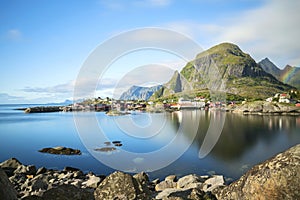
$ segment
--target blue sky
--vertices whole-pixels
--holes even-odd
[[[300,3],[296,0],[283,1],[279,0],[188,0],[184,1],[174,0],[90,0],[86,1],[80,0],[0,0],[0,65],[1,69],[0,78],[0,103],[34,103],[59,102],[72,98],[75,80],[84,62],[95,48],[108,39],[123,32],[138,28],[149,27],[156,27],[170,29],[184,34],[196,41],[201,47],[205,49],[222,42],[234,42],[243,50],[251,55],[257,62],[267,56],[278,66],[282,68],[287,64],[300,66],[300,43],[298,37],[300,33],[299,23],[300,19],[299,9]],[[159,52],[146,52],[133,54],[116,62],[102,79],[103,86],[97,89],[96,95],[105,97],[111,95],[115,85],[126,74],[138,66],[154,63],[160,63],[171,66],[175,69],[183,68],[184,62],[174,56]]]

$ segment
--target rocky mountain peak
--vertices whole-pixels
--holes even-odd
[[[284,69],[282,70],[286,71],[291,70],[293,67],[289,65],[286,65]]]
[[[215,46],[214,46],[207,50],[197,55],[197,57],[201,57],[201,56],[209,54],[213,54],[228,53],[236,56],[240,56],[244,57],[248,55],[244,53],[243,53],[241,49],[236,45],[231,43],[222,43]]]
[[[279,75],[280,76],[281,71],[272,61],[271,62],[269,58],[266,58],[262,60],[258,63],[259,65],[260,66],[268,73],[272,74],[274,77],[278,79]]]
[[[229,43],[222,43],[211,48],[197,55],[195,62],[194,62],[199,71],[204,72],[211,70],[214,66],[218,69],[220,76],[224,79],[242,77],[257,77],[266,76],[266,74],[262,68],[258,66],[254,59],[248,54],[243,52],[237,45]]]

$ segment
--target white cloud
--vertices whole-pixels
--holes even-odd
[[[300,18],[300,12],[298,11],[300,6],[300,1],[292,0],[293,1],[268,0],[261,7],[247,11],[226,19],[221,19],[218,23],[212,24],[203,24],[193,21],[177,21],[167,24],[166,26],[195,38],[206,48],[222,42],[232,42],[237,44],[245,51],[249,53],[258,61],[264,57],[268,57],[273,60],[280,68],[287,64],[296,65],[300,65],[300,58],[299,54],[300,50],[300,41],[299,43],[300,28],[299,24]]]
[[[223,40],[232,41],[246,47],[247,50],[251,51],[258,60],[264,57],[269,56],[278,61],[282,66],[283,62],[289,62],[296,59],[298,63],[290,63],[293,64],[299,64],[300,59],[299,55],[300,49],[299,37],[300,33],[299,20],[300,22],[300,14],[299,9],[300,5],[300,1],[288,1],[275,0],[271,1],[267,1],[265,5],[260,8],[246,12],[243,16],[238,17],[230,22],[231,26],[225,28],[223,33],[219,36],[218,40]]]

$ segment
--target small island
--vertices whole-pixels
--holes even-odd
[[[81,155],[81,151],[77,149],[74,149],[66,147],[58,146],[59,147],[54,147],[44,148],[40,150],[39,151],[39,152],[44,153],[54,154],[59,155]]]

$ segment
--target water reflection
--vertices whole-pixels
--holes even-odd
[[[219,159],[230,161],[240,159],[247,151],[255,146],[259,142],[263,142],[267,144],[271,144],[275,140],[282,134],[293,135],[299,135],[298,131],[296,131],[300,126],[300,118],[293,116],[262,116],[231,114],[227,113],[225,123],[220,137],[212,151],[211,155]],[[197,135],[193,144],[199,149],[201,146],[206,135],[211,120],[219,116],[221,114],[217,112],[193,111],[189,111],[199,116],[199,121],[193,120],[188,123],[187,127],[199,125]],[[188,128],[183,131],[186,137],[189,138],[190,131]]]
[[[181,115],[189,112],[197,116],[197,120],[191,119],[187,124],[183,130],[183,134],[187,139],[192,140],[190,126],[198,127],[197,134],[189,150],[178,160],[168,167],[168,171],[183,175],[189,173],[204,173],[208,174],[216,172],[235,179],[239,177],[251,167],[273,156],[278,153],[283,151],[296,144],[300,143],[300,117],[292,116],[269,116],[243,115],[226,113],[226,118],[222,132],[218,141],[211,152],[205,158],[199,159],[198,153],[201,146],[207,133],[211,120],[218,117],[219,113],[215,112],[197,111],[182,111]],[[173,113],[171,119],[176,121],[176,115],[181,113]],[[165,173],[164,168],[156,173]],[[175,127],[179,122],[173,122]]]

